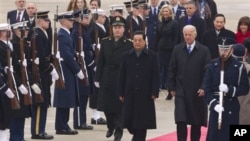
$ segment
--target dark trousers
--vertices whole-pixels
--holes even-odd
[[[24,139],[24,132],[25,118],[12,118],[10,121],[10,141],[23,141]]]
[[[38,135],[44,133],[45,133],[46,122],[47,118],[47,110],[48,108],[46,107],[34,105],[32,105],[32,111],[31,126],[31,134],[34,135]]]
[[[73,122],[74,128],[78,128],[77,127],[82,125],[86,123],[86,115],[87,117],[86,112],[87,104],[88,100],[88,96],[86,95],[81,95],[80,93],[79,98],[79,106],[75,108],[74,107],[73,118]]]
[[[177,122],[177,140],[180,141],[186,141],[187,139],[187,124],[184,122]],[[200,130],[201,126],[195,125],[191,125],[191,141],[199,141],[200,139],[201,132]]]
[[[93,109],[97,109],[97,103],[99,88],[94,87],[93,89],[94,89],[93,93],[90,94],[89,99],[89,107]]]
[[[167,85],[167,65],[160,65],[160,88],[162,89],[166,89]]]
[[[146,137],[147,131],[146,129],[132,129],[128,128],[128,130],[132,135],[133,133],[132,141],[146,141]]]
[[[121,118],[122,119],[121,113],[114,113],[104,112],[105,116],[106,116],[107,126],[108,130],[112,131],[116,131],[114,133],[115,139],[121,139],[123,134],[122,122]]]
[[[60,130],[58,131],[62,130],[66,130],[70,129],[69,124],[68,126],[69,116],[70,108],[58,108],[57,106],[56,110],[56,114],[55,125],[55,130]]]

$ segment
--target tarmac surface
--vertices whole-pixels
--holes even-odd
[[[166,101],[165,98],[167,94],[167,90],[162,90],[159,97],[155,102],[156,103],[157,125],[157,129],[153,130],[148,130],[147,139],[149,139],[168,133],[175,131],[174,114],[174,100]],[[105,137],[106,131],[107,130],[106,125],[94,125],[94,130],[79,130],[79,135],[56,135],[54,127],[55,127],[55,108],[52,107],[48,109],[48,113],[46,131],[49,135],[50,134],[54,135],[54,141],[71,141],[69,140],[76,141],[112,141],[114,137],[108,138]],[[237,28],[237,24],[240,17],[245,16],[250,16],[250,0],[214,0],[217,4],[218,13],[223,13],[226,18],[226,28],[231,30],[235,32]],[[69,0],[25,0],[28,2],[34,2],[37,4],[38,10],[42,11],[45,10],[50,10],[49,18],[53,19],[53,14],[55,14],[57,4],[59,7],[59,12],[67,11],[66,10]],[[6,16],[8,11],[15,9],[14,0],[0,0],[0,23],[6,22]],[[115,2],[111,0],[102,0],[102,7],[106,12],[109,16],[108,5],[113,4],[120,4],[126,0],[116,0]],[[30,126],[30,118],[27,118],[25,126],[25,140],[31,141]],[[122,141],[131,141],[131,136],[126,129],[124,133]],[[90,125],[91,111],[88,107],[87,114],[87,123]],[[71,127],[73,127],[72,120],[73,115],[71,110],[70,122],[69,123]],[[51,90],[53,93],[53,85]],[[104,117],[103,113],[101,117]],[[59,28],[59,25],[56,26]]]

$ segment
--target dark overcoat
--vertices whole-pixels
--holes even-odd
[[[169,66],[168,79],[168,86],[170,91],[176,91],[175,102],[175,122],[184,122],[188,124],[193,125],[206,126],[207,120],[207,107],[204,96],[198,96],[197,91],[200,89],[204,89],[203,79],[205,74],[205,66],[209,63],[210,59],[210,55],[207,47],[203,45],[196,41],[194,48],[190,54],[188,53],[187,48],[185,43],[180,44],[175,47],[171,58]]]
[[[235,40],[236,40],[235,33],[231,31],[224,28],[223,27],[220,31],[220,32],[217,36],[215,29],[211,29],[205,32],[202,38],[202,39],[201,43],[208,47],[211,55],[211,59],[215,59],[215,58],[219,57],[218,46],[218,38],[220,38],[224,37],[229,38]]]
[[[65,88],[61,89],[59,88],[55,88],[54,99],[54,107],[65,108],[73,108],[77,106],[77,83],[77,79],[78,79],[76,75],[80,70],[80,68],[76,60],[76,55],[74,42],[70,35],[67,31],[62,28],[58,31],[58,48],[60,52],[61,58],[62,56],[63,61],[61,61],[61,64],[64,76],[65,82]]]
[[[124,128],[141,129],[156,129],[156,114],[154,101],[151,97],[153,96],[158,97],[159,91],[159,65],[158,61],[157,56],[153,51],[146,49],[141,53],[138,58],[134,50],[134,48],[124,55],[120,68],[118,85],[119,95],[120,96],[124,97],[122,122]]]
[[[32,34],[35,34],[36,42],[37,56],[39,59],[39,66],[38,64],[39,69],[39,73],[41,81],[41,87],[42,95],[44,99],[44,102],[34,103],[36,104],[47,107],[51,105],[51,96],[50,87],[52,83],[52,78],[50,74],[50,73],[53,69],[53,67],[51,63],[50,62],[51,53],[50,42],[48,38],[44,32],[39,28],[35,28],[35,33]]]
[[[209,107],[210,112],[208,130],[207,137],[207,141],[229,141],[230,133],[229,129],[231,124],[235,125],[239,124],[239,113],[240,107],[238,99],[238,96],[245,95],[248,93],[249,88],[249,84],[246,69],[243,64],[239,62],[232,57],[230,57],[224,64],[224,83],[228,86],[229,90],[223,97],[223,103],[224,111],[222,114],[222,125],[220,131],[218,128],[218,113],[213,109],[219,102],[219,98],[218,91],[219,93],[220,78],[221,64],[219,58],[214,59],[208,66],[205,78],[205,93],[206,101]]]
[[[98,96],[98,110],[104,111],[107,112],[121,112],[122,104],[118,97],[117,90],[118,74],[121,61],[123,53],[124,53],[133,48],[132,42],[129,40],[124,36],[118,40],[116,44],[115,45],[115,41],[113,37],[108,37],[103,39],[101,43],[101,48],[97,65],[97,68],[95,77],[95,81],[99,82],[100,84],[100,92]]]

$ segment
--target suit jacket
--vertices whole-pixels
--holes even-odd
[[[10,24],[12,24],[17,23],[16,19],[17,17],[17,13],[18,15],[17,10],[11,10],[13,11],[9,11],[7,14],[7,21],[9,19],[10,20]],[[29,18],[26,10],[24,10],[23,17],[20,17],[21,21],[24,19],[25,20],[29,20]]]
[[[179,5],[178,6],[176,12],[173,14],[175,15],[174,18],[177,22],[181,17],[180,17],[183,13],[183,11],[186,17],[186,12],[185,8]]]
[[[183,32],[183,27],[187,25],[191,25],[195,26],[197,33],[196,40],[200,42],[201,42],[202,38],[202,36],[206,30],[206,22],[201,18],[199,18],[201,17],[197,15],[193,15],[191,19],[189,20],[191,21],[189,21],[187,16],[183,17],[179,20],[179,29],[180,29],[179,33],[180,37],[179,35],[180,39],[179,37],[180,40],[179,43],[184,41]]]

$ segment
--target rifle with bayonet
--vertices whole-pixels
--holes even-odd
[[[8,31],[7,38],[7,44],[8,48],[7,48],[6,52],[7,68],[8,66],[7,73],[7,82],[8,86],[14,94],[15,95],[14,98],[11,98],[11,108],[14,109],[20,109],[20,100],[18,92],[16,83],[13,72],[12,73],[11,67],[13,70],[12,62],[11,51],[8,44],[9,41],[8,40],[10,36],[10,31]]]
[[[83,86],[87,86],[89,85],[87,71],[84,59],[83,45],[82,32],[82,26],[81,22],[83,18],[83,10],[85,9],[82,9],[78,25],[78,36],[77,49],[78,55],[77,53],[78,64],[79,64],[84,76],[84,79],[81,80],[83,85]]]
[[[54,30],[53,41],[54,39],[53,51],[55,56],[54,59],[53,64],[59,76],[59,79],[55,81],[55,86],[58,88],[65,88],[64,79],[63,71],[62,69],[61,62],[60,53],[58,49],[58,42],[57,35],[58,37],[57,32],[56,23],[58,20],[58,7],[57,5],[56,14],[54,16]]]
[[[131,9],[130,14],[131,16],[129,20],[129,31],[130,39],[134,38],[133,37],[133,26],[132,22],[133,18],[133,4],[132,0],[130,1],[131,5]]]
[[[28,76],[27,73],[27,67],[26,69],[27,64],[26,57],[25,59],[24,46],[25,30],[26,30],[25,28],[26,24],[25,26],[25,21],[23,21],[24,23],[24,25],[22,29],[21,30],[21,35],[19,43],[20,45],[20,63],[21,79],[21,83],[27,88],[28,92],[28,94],[24,94],[24,105],[31,105],[32,103],[31,93],[30,89]]]
[[[40,83],[39,79],[40,75],[39,76],[39,71],[38,67],[39,63],[37,55],[36,42],[36,30],[35,32],[36,26],[34,26],[33,30],[33,34],[31,40],[31,44],[32,60],[32,72],[33,82],[39,86],[39,81]],[[35,102],[43,102],[44,100],[42,94],[35,94]],[[37,14],[35,17],[36,20],[37,16]]]

